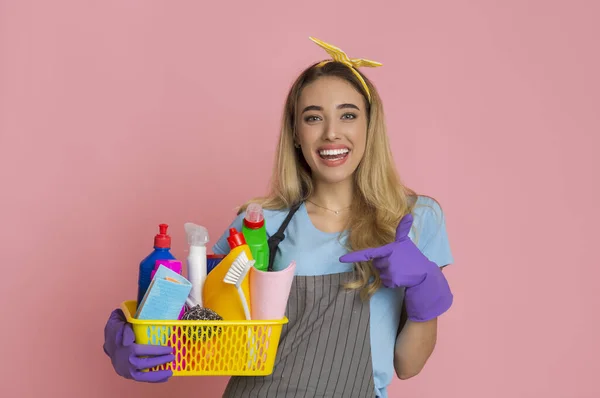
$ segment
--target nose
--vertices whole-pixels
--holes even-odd
[[[333,121],[330,120],[325,123],[325,128],[323,134],[323,139],[327,141],[334,141],[340,138],[339,136],[337,124]]]

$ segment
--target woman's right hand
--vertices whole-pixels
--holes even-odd
[[[340,257],[340,261],[346,263],[360,262],[373,260],[373,265],[379,272],[384,287],[391,288],[405,287],[405,300],[408,319],[412,321],[423,322],[436,318],[448,310],[453,302],[453,295],[446,279],[438,265],[426,257],[408,235],[413,222],[413,216],[409,213],[402,218],[397,228],[395,241],[381,247],[371,248],[353,252]]]
[[[110,357],[116,373],[125,378],[137,381],[154,383],[165,382],[172,376],[172,370],[163,370],[146,372],[142,372],[143,369],[148,369],[160,365],[174,361],[173,349],[168,346],[146,345],[136,344],[133,330],[120,309],[116,309],[111,314],[105,327],[104,333],[105,337],[104,348],[105,353]]]

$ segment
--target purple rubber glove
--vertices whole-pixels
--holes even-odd
[[[140,370],[171,362],[175,359],[172,348],[168,346],[146,345],[136,344],[133,330],[120,309],[116,309],[111,314],[105,327],[104,334],[105,334],[104,351],[110,357],[116,373],[125,378],[137,381],[154,383],[165,382],[172,376],[172,370],[166,370],[143,372]]]
[[[423,254],[408,236],[414,217],[408,213],[400,222],[397,228],[395,241],[380,247],[366,249],[350,253],[340,257],[341,262],[346,263],[363,262],[373,260],[373,265],[379,272],[383,285],[389,288],[405,287],[405,303],[409,320],[422,322],[435,318],[445,312],[452,306],[453,296],[447,281],[440,268]]]

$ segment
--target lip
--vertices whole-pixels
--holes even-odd
[[[328,167],[337,167],[342,165],[346,163],[351,154],[352,150],[348,146],[340,144],[327,144],[329,145],[324,145],[318,148],[316,151],[317,156],[321,163]],[[338,160],[333,160],[322,158],[320,155],[320,151],[325,150],[338,150],[341,149],[348,149],[347,155],[342,158]]]
[[[321,151],[322,150],[329,150],[342,149],[346,149],[351,150],[347,145],[337,144],[326,144],[328,145],[324,145],[317,148],[317,152]]]

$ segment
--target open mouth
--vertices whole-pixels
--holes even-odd
[[[342,149],[335,149],[319,150],[318,153],[321,158],[325,160],[332,161],[336,161],[344,159],[347,157],[350,151],[347,147]]]

